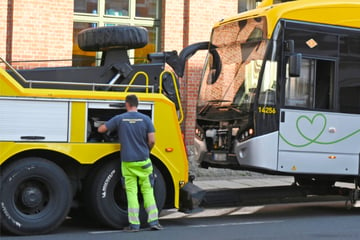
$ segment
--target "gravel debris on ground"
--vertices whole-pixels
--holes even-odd
[[[248,178],[269,178],[276,177],[278,176],[264,174],[250,171],[236,170],[216,168],[212,168],[210,167],[207,169],[199,167],[199,163],[197,161],[197,157],[194,152],[193,147],[189,146],[188,148],[187,146],[188,152],[189,170],[191,175],[194,175],[196,180],[216,180],[221,179],[225,180],[229,179]]]

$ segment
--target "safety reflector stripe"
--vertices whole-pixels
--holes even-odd
[[[152,205],[146,208],[146,212],[148,213],[148,222],[152,222],[158,220],[158,210],[156,204]]]
[[[139,213],[139,209],[137,208],[128,208],[128,213],[131,214],[138,214]]]
[[[158,211],[157,210],[157,207],[155,203],[154,205],[152,205],[146,208],[146,210],[148,213],[154,210]]]
[[[156,212],[152,212],[154,213],[150,213],[148,216],[148,222],[152,222],[153,221],[158,220],[158,213]]]
[[[131,224],[137,224],[135,225],[140,224],[140,221],[138,217],[137,216],[133,216],[129,215],[128,218],[128,219]]]

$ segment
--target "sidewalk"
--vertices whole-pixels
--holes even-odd
[[[294,177],[285,176],[259,175],[252,176],[241,176],[234,178],[222,179],[220,176],[215,179],[209,179],[203,178],[195,179],[193,183],[199,187],[205,190],[220,189],[228,189],[251,188],[261,187],[284,186],[289,186],[294,183]],[[334,186],[353,189],[356,186],[352,183],[337,182]]]
[[[248,188],[259,187],[282,186],[287,186],[291,185],[294,181],[293,177],[276,176],[258,175],[260,176],[249,177],[249,176],[234,178],[226,179],[224,180],[219,177],[215,180],[194,179],[194,184],[201,188],[205,190],[216,189],[227,189]]]
[[[200,177],[199,179],[195,179],[193,183],[204,190],[223,189],[253,188],[260,187],[283,186],[290,186],[294,181],[294,177],[280,176],[276,176],[259,174],[255,174],[251,176],[246,176],[230,177],[226,176],[207,179],[207,177]],[[209,217],[214,217],[228,215],[245,215],[252,214],[264,208],[267,205],[260,205],[258,206],[244,206],[226,207],[206,208],[202,211],[190,214],[187,214],[180,212],[176,209],[168,209],[161,212],[161,220],[170,219],[192,218]],[[355,184],[347,183],[336,183],[336,186],[340,187],[353,188]]]
[[[294,177],[275,176],[255,173],[252,175],[239,175],[237,178],[232,175],[228,176],[204,177],[200,177],[194,180],[194,184],[201,188],[205,190],[220,189],[230,189],[245,188],[277,186],[290,186],[293,182]],[[265,206],[236,206],[234,207],[228,207],[206,208],[199,212],[188,214],[180,212],[176,209],[172,209],[162,210],[160,220],[181,219],[196,218],[209,217],[213,217],[229,215],[248,215],[261,210]]]
[[[226,189],[249,188],[261,187],[282,186],[288,186],[294,183],[294,177],[284,176],[268,175],[260,173],[248,171],[236,170],[225,169],[217,168],[211,168],[205,169],[198,167],[198,162],[196,161],[196,157],[192,148],[188,146],[188,153],[190,173],[196,176],[194,184],[201,188],[205,190],[218,189]],[[337,181],[336,186],[341,187],[350,188],[354,188],[354,184],[350,183],[338,183]]]

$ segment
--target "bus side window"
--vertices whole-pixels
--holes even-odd
[[[346,86],[340,87],[340,91],[339,95],[340,101],[340,111],[346,113],[360,113],[360,85],[358,81],[357,86],[350,87],[352,86]]]
[[[302,60],[301,73],[301,77],[289,77],[288,70],[289,66],[286,67],[287,71],[285,91],[285,106],[296,107],[309,108],[313,105],[314,85],[314,77],[315,61],[313,60],[303,58]]]
[[[315,108],[318,109],[332,109],[333,105],[333,92],[334,72],[334,68],[335,66],[333,61],[320,60],[316,60],[316,75],[315,98]]]
[[[289,77],[287,73],[287,78],[285,90],[285,105],[291,107],[296,107],[314,109],[331,109],[333,106],[333,97],[334,67],[334,62],[325,60],[308,59],[304,58],[302,61],[301,72],[301,77]]]
[[[360,113],[360,48],[359,50],[360,42],[360,35],[358,32],[357,34],[353,33],[355,35],[348,37],[342,37],[340,41],[340,50],[339,77],[339,100],[340,112],[349,113]]]

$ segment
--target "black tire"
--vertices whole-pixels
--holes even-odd
[[[121,175],[120,160],[113,160],[99,167],[94,175],[87,180],[85,191],[87,211],[92,212],[88,214],[95,216],[99,222],[109,227],[119,229],[128,225],[127,205],[126,194],[121,183]],[[154,188],[154,193],[159,213],[165,204],[166,196],[166,187],[164,179],[159,170],[154,166],[154,172],[157,176]],[[141,207],[140,218],[142,224],[146,224],[147,215],[142,205]],[[141,196],[140,198],[140,204],[141,202]]]
[[[8,231],[14,234],[20,235],[41,234],[50,232],[57,228],[64,220],[67,215],[71,205],[72,195],[71,186],[68,178],[64,171],[57,165],[47,160],[33,157],[29,157],[17,161],[5,168],[1,175],[1,191],[0,198],[2,226]]]
[[[78,34],[78,44],[81,49],[85,51],[101,51],[105,50],[109,48],[134,49],[144,47],[148,42],[148,33],[146,29],[142,27],[126,26],[109,26],[105,27],[91,28],[83,30]]]

